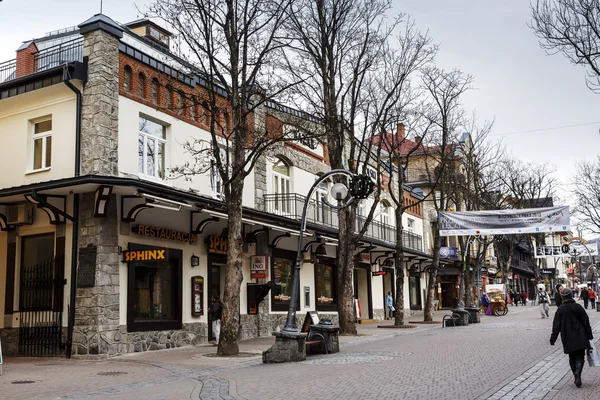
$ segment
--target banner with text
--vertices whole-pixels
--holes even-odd
[[[560,232],[570,230],[570,214],[568,206],[557,207],[522,209],[479,211],[455,212],[439,212],[439,227],[441,236],[468,235],[520,234],[527,233]]]
[[[598,256],[598,243],[593,243],[584,244],[580,243],[574,243],[558,245],[545,245],[537,246],[534,242],[535,252],[535,258],[551,258],[574,257],[572,256],[581,257]]]

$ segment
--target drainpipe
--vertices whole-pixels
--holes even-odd
[[[78,234],[79,194],[73,194],[72,230],[71,269],[68,323],[66,350],[66,357],[71,359],[72,351],[73,333],[75,321],[75,308],[76,286],[78,263]],[[74,176],[79,178],[80,174],[81,156],[81,121],[82,95],[81,91],[68,80],[67,71],[65,68],[64,82],[76,95],[76,127],[75,150],[75,167]]]

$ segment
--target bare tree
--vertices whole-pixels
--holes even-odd
[[[600,92],[600,0],[538,0],[531,5],[532,13],[532,19],[529,25],[540,40],[540,45],[549,54],[562,53],[572,64],[587,66],[588,70],[587,79],[587,86],[596,93]]]
[[[286,40],[280,34],[291,4],[290,0],[248,0],[239,2],[230,0],[156,0],[147,9],[149,15],[163,20],[173,28],[181,42],[180,54],[184,55],[192,73],[199,74],[201,84],[206,88],[205,94],[210,122],[210,144],[194,141],[184,144],[196,162],[172,168],[172,173],[188,176],[206,172],[211,167],[220,177],[227,210],[228,246],[223,299],[223,322],[218,350],[218,355],[231,355],[239,353],[238,338],[240,299],[240,289],[242,281],[242,196],[244,188],[244,179],[251,171],[258,158],[279,136],[261,127],[255,112],[261,105],[288,89],[292,84],[279,75],[274,61],[281,58],[282,47],[286,45]]]
[[[446,211],[451,203],[449,198],[455,174],[454,170],[458,167],[456,153],[458,141],[456,130],[464,124],[465,116],[461,103],[461,96],[472,87],[473,77],[459,70],[445,71],[438,68],[428,68],[423,72],[422,79],[423,87],[430,98],[430,106],[425,113],[427,119],[433,124],[434,128],[430,135],[428,150],[424,165],[428,177],[428,181],[437,183],[431,195],[430,200],[436,212]],[[435,294],[436,279],[439,266],[441,244],[438,223],[434,221],[432,225],[433,247],[433,259],[429,271],[427,294],[424,312],[424,321],[433,321],[433,301]]]
[[[580,163],[577,169],[577,173],[575,179],[575,183],[572,188],[576,203],[575,211],[583,226],[588,230],[596,234],[600,234],[600,157],[594,162],[584,162]]]
[[[376,102],[367,89],[378,83],[380,87],[387,87],[379,100],[394,92],[404,82],[401,76],[395,76],[391,82],[384,82],[381,70],[382,57],[390,51],[388,40],[401,21],[400,17],[390,21],[385,19],[392,0],[302,0],[294,2],[290,16],[289,31],[294,38],[293,52],[288,53],[289,73],[303,82],[294,100],[307,106],[310,112],[322,118],[331,169],[345,168],[355,172],[364,171],[369,161],[376,166],[380,165],[381,148],[373,148],[373,142],[366,139],[381,131],[386,107],[390,104],[389,100]],[[337,279],[338,283],[338,315],[343,334],[356,334],[353,295],[353,253],[372,218],[378,201],[382,181],[378,178],[373,204],[360,232],[356,233],[356,206],[339,210],[339,234]]]

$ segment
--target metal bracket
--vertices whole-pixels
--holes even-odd
[[[121,196],[121,220],[124,222],[135,222],[136,219],[140,212],[146,209],[153,208],[152,206],[145,203],[145,202],[141,204],[137,204],[132,207],[127,211],[127,215],[125,216],[126,211],[125,202],[127,200],[135,199],[142,200],[137,196]]]
[[[0,231],[13,231],[17,228],[16,227],[15,225],[8,225],[7,221],[7,217],[4,214],[0,213]]]
[[[31,194],[25,195],[25,199],[29,202],[36,205],[36,207],[44,211],[48,216],[51,224],[55,225],[64,224],[66,219],[73,221],[73,217],[65,212],[66,208],[66,196],[60,196],[42,195],[38,194],[36,190],[33,190]],[[62,200],[62,209],[48,202],[48,199],[57,199]]]
[[[194,229],[192,225],[191,228],[191,233],[194,234],[202,234],[207,225],[213,222],[217,222],[221,219],[217,217],[210,217],[201,221],[197,224],[195,228]],[[192,220],[191,224],[193,225],[193,212],[191,216]]]
[[[270,246],[271,247],[273,248],[277,246],[278,242],[282,239],[287,237],[291,237],[291,234],[288,232],[284,233],[284,234],[276,236],[271,243]]]
[[[114,187],[102,185],[97,188],[95,193],[95,197],[94,214],[95,217],[106,217],[107,212],[108,204],[110,200],[113,188]]]

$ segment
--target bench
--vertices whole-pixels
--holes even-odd
[[[462,319],[459,314],[455,313],[451,313],[453,314],[448,314],[443,317],[442,322],[442,328],[446,327],[447,326],[458,326],[462,326]]]

